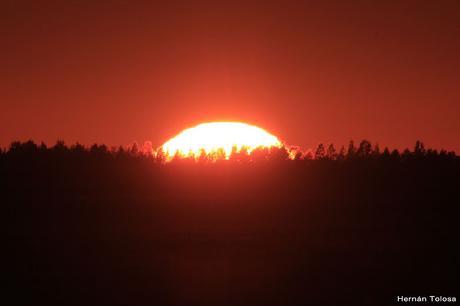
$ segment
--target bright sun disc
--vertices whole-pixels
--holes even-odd
[[[281,147],[282,145],[278,138],[261,128],[244,123],[238,122],[211,122],[200,124],[191,128],[186,129],[165,143],[160,147],[169,161],[175,156],[184,157],[191,157],[198,158],[204,151],[207,155],[215,153],[219,153],[222,158],[228,159],[234,147],[238,153],[244,147],[250,152],[257,148]]]

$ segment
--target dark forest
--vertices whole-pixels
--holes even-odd
[[[211,161],[204,155],[198,160],[178,159],[166,164],[161,154],[147,154],[137,146],[110,149],[103,145],[83,146],[78,144],[68,147],[61,141],[50,147],[29,142],[13,142],[8,149],[1,150],[0,167],[3,222],[6,286],[2,304],[7,305],[262,305],[397,305],[396,297],[426,294],[449,297],[458,292],[460,247],[458,243],[460,202],[460,157],[451,152],[425,148],[422,142],[417,141],[414,148],[402,151],[383,149],[366,141],[336,149],[333,145],[321,145],[309,153],[283,148],[233,154],[229,160]]]

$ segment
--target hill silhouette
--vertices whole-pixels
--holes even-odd
[[[393,305],[397,296],[439,295],[452,296],[457,292],[460,250],[458,245],[459,215],[460,158],[451,152],[428,149],[419,141],[411,151],[383,150],[367,141],[336,150],[333,145],[321,145],[313,152],[290,151],[285,148],[235,154],[228,160],[213,162],[206,155],[198,160],[184,159],[165,164],[163,156],[148,154],[137,147],[110,149],[103,145],[94,145],[88,148],[78,144],[68,147],[61,141],[50,147],[29,142],[14,142],[0,154],[1,192],[5,230],[3,237],[7,282],[4,305],[363,305]]]

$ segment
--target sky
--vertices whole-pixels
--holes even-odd
[[[0,146],[5,147],[13,140],[31,140],[53,144],[59,139],[69,143],[120,145],[148,141],[157,147],[183,129],[208,121],[243,121],[266,129],[287,143],[307,149],[322,143],[347,144],[350,139],[366,139],[391,148],[412,147],[418,138],[433,148],[460,151],[460,1],[454,1],[133,1],[45,1],[3,0],[0,5]]]

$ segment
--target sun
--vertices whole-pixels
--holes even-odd
[[[260,127],[240,122],[207,122],[184,130],[163,144],[160,148],[168,161],[176,157],[188,157],[197,158],[204,153],[209,156],[213,156],[217,159],[227,159],[231,156],[232,152],[239,152],[244,147],[249,153],[255,149],[260,148],[282,147],[281,141],[275,136]]]

